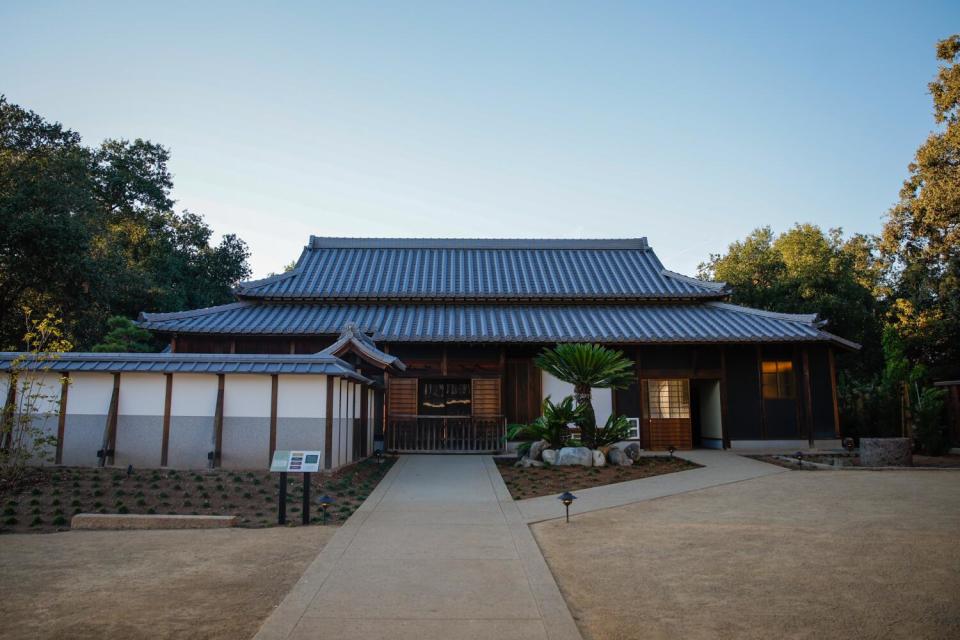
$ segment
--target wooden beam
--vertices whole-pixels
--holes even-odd
[[[829,366],[829,372],[831,383],[832,403],[833,407],[834,427],[834,433],[837,438],[841,437],[841,432],[838,403],[837,378],[835,363],[834,347],[827,347]]]
[[[62,464],[64,438],[65,436],[65,426],[67,406],[68,392],[70,382],[69,377],[69,372],[65,372],[61,379],[61,390],[59,402],[58,427],[57,440],[55,458],[55,464]]]
[[[762,346],[758,344],[756,347],[756,353],[758,380],[758,390],[759,394],[761,427],[760,436],[761,439],[766,439],[767,427],[765,400],[763,386]]]
[[[165,388],[164,411],[162,423],[161,467],[168,466],[169,445],[171,410],[173,383],[173,374],[168,372],[165,376]]]
[[[810,375],[810,370],[808,353],[809,349],[805,346],[802,351],[804,382],[804,395],[806,411],[806,419],[808,434],[808,441],[811,448],[815,447],[815,439],[813,415],[812,400],[812,391]]]
[[[721,415],[721,428],[722,444],[725,449],[729,449],[731,445],[730,443],[728,411],[728,382],[726,362],[726,346],[721,346],[720,350],[721,364],[720,387]]]
[[[118,411],[118,406],[120,386],[120,374],[116,372],[113,376],[113,389],[103,436],[98,466],[103,467],[107,465],[108,458],[111,466],[114,464],[115,455],[114,454],[116,435]]]
[[[441,368],[441,376],[448,376],[448,352],[446,344],[442,345]]]
[[[271,374],[271,390],[270,413],[269,454],[268,463],[272,461],[275,450],[276,452],[278,404],[278,374]]]
[[[332,469],[333,460],[332,456],[333,424],[333,387],[336,377],[328,375],[326,379],[326,417],[324,447],[325,467],[328,471]]]
[[[177,346],[177,336],[175,333],[171,338],[170,346],[171,348],[171,353],[177,353],[178,351]]]
[[[223,417],[225,374],[218,374],[218,387],[213,427],[213,432],[212,441],[213,447],[212,456],[209,462],[209,468],[217,468],[221,465],[222,447]]]

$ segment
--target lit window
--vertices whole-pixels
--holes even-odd
[[[761,362],[762,380],[762,390],[764,399],[795,399],[795,389],[793,365],[792,361],[773,361],[765,360]]]
[[[653,419],[690,418],[689,380],[683,379],[673,379],[653,380],[643,380],[644,394],[646,400],[645,407],[645,413],[648,418]]]

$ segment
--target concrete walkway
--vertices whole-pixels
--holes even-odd
[[[785,468],[737,455],[728,451],[699,449],[698,450],[678,452],[674,454],[703,466],[701,468],[574,491],[578,499],[571,506],[571,515],[589,512],[702,489],[789,471]],[[562,508],[555,496],[545,496],[515,502],[525,522],[530,523],[562,517]]]
[[[581,636],[525,520],[509,494],[490,456],[412,456],[402,456],[364,503],[337,532],[256,636],[260,640],[323,638],[348,640],[354,638],[428,639],[547,638],[551,640],[575,640]]]

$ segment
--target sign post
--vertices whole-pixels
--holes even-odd
[[[287,473],[299,473],[303,474],[302,524],[307,525],[310,521],[310,484],[312,472],[319,472],[320,461],[322,457],[322,451],[281,451],[277,450],[274,454],[270,469],[271,472],[276,472],[280,473],[278,499],[278,524],[282,525],[286,523]]]

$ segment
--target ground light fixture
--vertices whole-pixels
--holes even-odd
[[[569,523],[569,508],[573,501],[577,499],[575,495],[568,491],[566,491],[557,498],[565,505],[566,513],[566,522]]]
[[[328,507],[335,503],[337,501],[328,495],[325,494],[318,499],[318,503],[322,510],[322,520],[323,524],[326,524]]]
[[[127,475],[128,477],[132,476],[133,472],[133,467],[131,463],[127,468]]]
[[[804,455],[802,451],[797,451],[795,455],[795,457],[797,460],[798,464],[802,467]]]
[[[675,457],[674,456],[674,452],[676,451],[676,447],[673,445],[669,445],[667,449],[671,458]]]
[[[850,437],[844,438],[842,443],[844,448],[850,453],[852,454],[855,448],[855,442],[854,438]]]
[[[381,465],[384,461],[384,454],[382,449],[377,449],[375,452],[375,456],[376,462]]]

